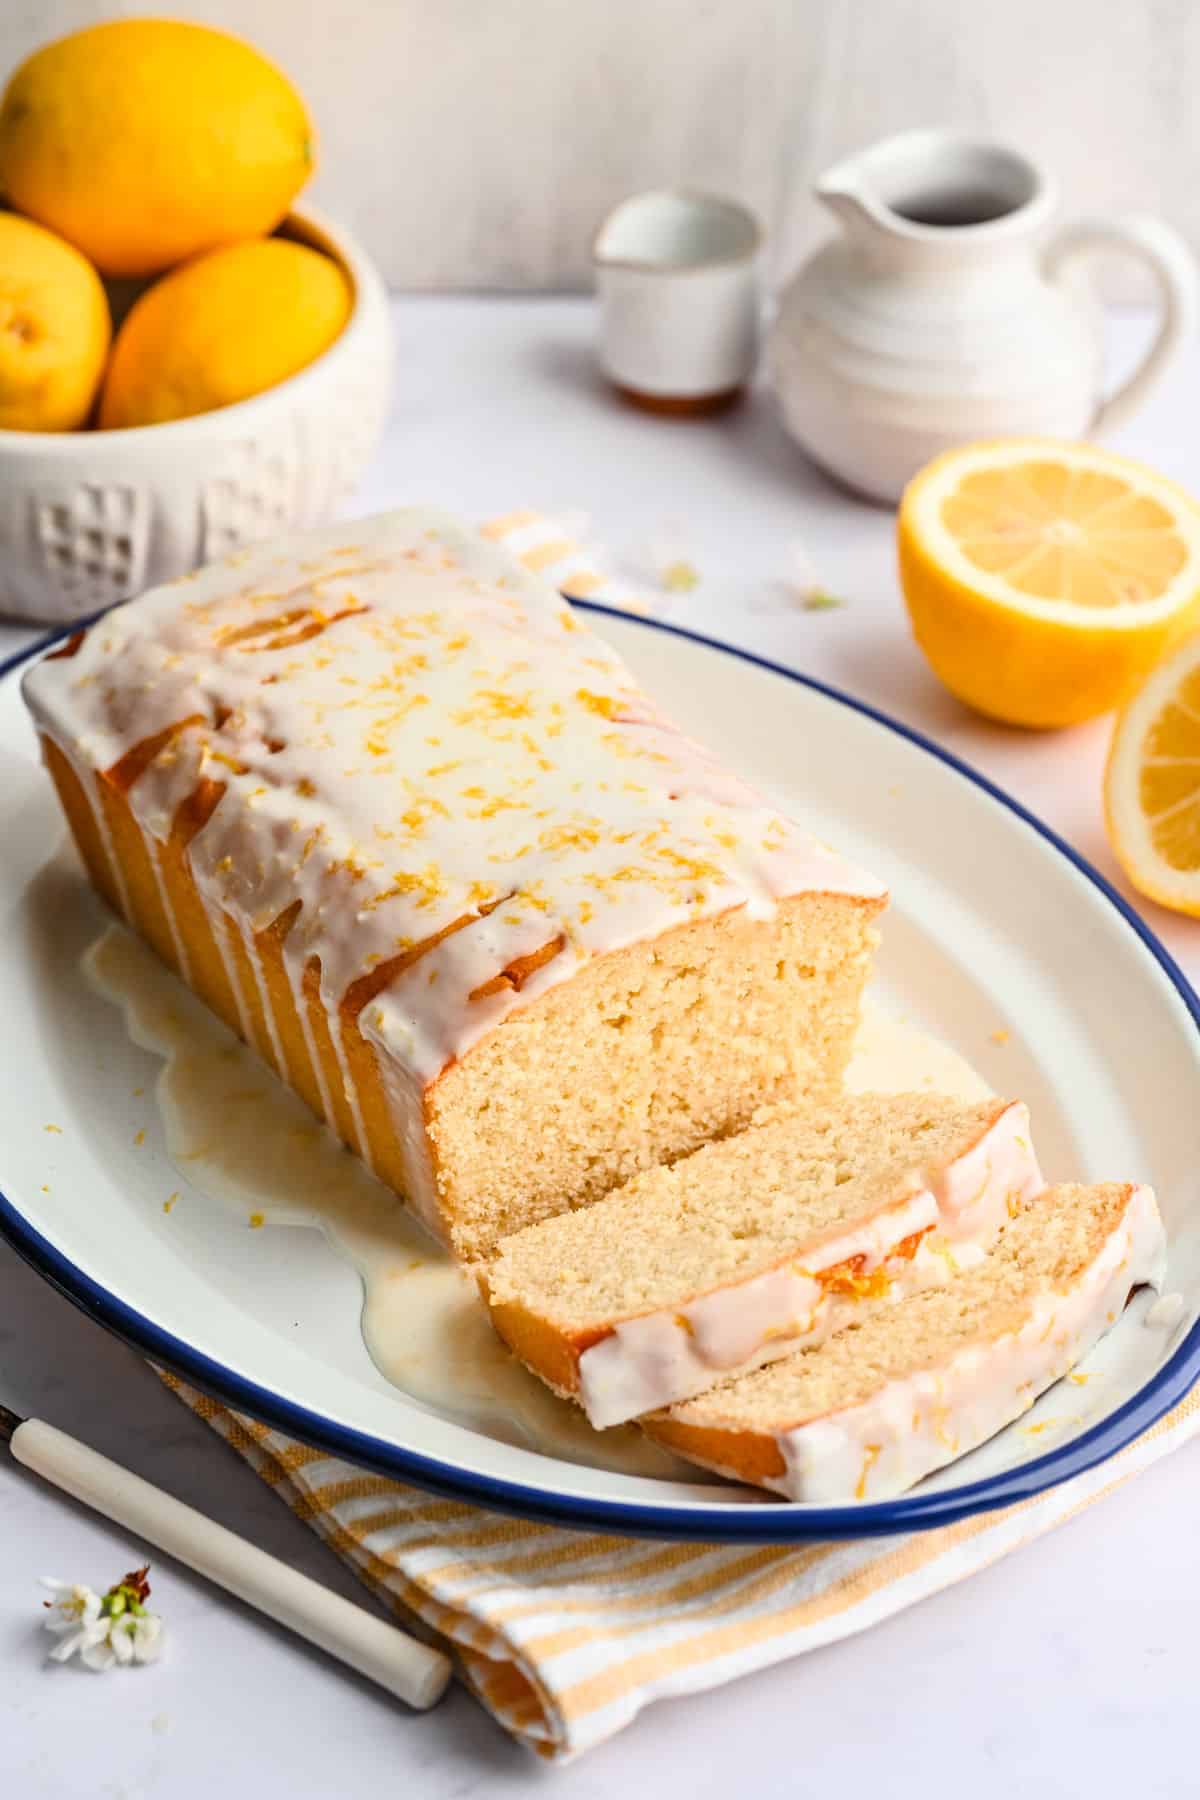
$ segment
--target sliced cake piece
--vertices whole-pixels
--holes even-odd
[[[1162,1284],[1166,1241],[1154,1194],[1144,1185],[1047,1188],[1008,1226],[984,1261],[943,1288],[922,1292],[809,1349],[643,1421],[649,1435],[686,1458],[739,1480],[768,1487],[796,1501],[832,1504],[893,1496],[986,1440],[1029,1408],[1037,1397],[1068,1371],[1118,1318],[1134,1287]]]
[[[1023,1104],[996,1100],[967,1106],[940,1095],[848,1097],[823,1110],[794,1112],[701,1149],[678,1163],[641,1174],[601,1201],[508,1236],[479,1279],[497,1331],[527,1366],[560,1393],[578,1398],[594,1427],[614,1426],[817,1341],[859,1315],[872,1300],[893,1299],[946,1279],[993,1240],[1004,1221],[1044,1186],[1031,1145],[1028,1114]]]

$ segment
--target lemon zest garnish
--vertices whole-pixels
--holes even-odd
[[[368,912],[396,897],[413,894],[418,896],[417,905],[424,907],[432,904],[447,892],[447,884],[438,866],[431,862],[419,871],[397,871],[391,878],[389,886],[365,902],[363,910]]]
[[[476,693],[473,705],[462,709],[452,715],[455,723],[466,726],[473,725],[485,725],[499,721],[533,717],[534,710],[530,694],[507,693],[496,689],[479,689]]]
[[[597,715],[610,720],[618,717],[622,710],[622,704],[616,697],[596,693],[581,687],[576,693],[575,697],[585,709]]]
[[[685,559],[678,559],[664,566],[660,575],[660,584],[665,592],[689,592],[699,585],[700,577],[698,570],[691,562]]]
[[[864,1457],[858,1481],[855,1490],[855,1498],[860,1501],[865,1498],[866,1488],[869,1474],[880,1454],[882,1446],[878,1444],[868,1444],[864,1449]]]

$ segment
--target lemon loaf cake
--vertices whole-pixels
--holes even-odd
[[[991,1243],[1005,1221],[1044,1187],[1031,1142],[1028,1114],[1023,1104],[995,1101],[970,1106],[926,1094],[850,1096],[823,1109],[799,1111],[704,1147],[673,1165],[644,1173],[586,1209],[543,1221],[501,1241],[496,1258],[479,1276],[494,1325],[517,1355],[558,1392],[578,1398],[594,1427],[614,1426],[821,1340],[880,1300],[892,1301],[947,1278]]]
[[[597,1196],[634,1174],[745,1125],[763,1102],[837,1089],[848,1055],[885,889],[804,833],[660,715],[617,656],[552,589],[502,550],[433,513],[403,511],[243,550],[113,611],[31,669],[23,687],[68,819],[95,885],[179,973],[466,1259],[489,1252],[500,1235]]]
[[[1153,1192],[1145,1186],[1048,1187],[1009,1223],[984,1261],[943,1287],[925,1291],[871,1315],[824,1342],[643,1421],[649,1435],[683,1456],[729,1476],[778,1491],[792,1500],[830,1504],[883,1498],[903,1491],[929,1473],[979,1445],[1017,1417],[1082,1357],[1117,1318],[1137,1285],[1162,1285],[1165,1236]]]

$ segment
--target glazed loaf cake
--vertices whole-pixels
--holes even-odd
[[[1137,1285],[1161,1286],[1167,1248],[1154,1192],[1143,1185],[1048,1187],[1010,1222],[985,1260],[944,1287],[925,1291],[877,1313],[825,1342],[646,1419],[642,1426],[654,1439],[707,1468],[775,1490],[793,1500],[829,1504],[887,1498],[972,1449],[1019,1417],[1090,1349],[1119,1316]]]
[[[1044,1187],[1031,1142],[1027,1108],[999,1099],[968,1106],[937,1095],[862,1095],[774,1120],[706,1146],[666,1168],[648,1171],[584,1210],[544,1221],[503,1240],[479,1278],[497,1330],[518,1356],[556,1391],[579,1400],[594,1427],[612,1426],[701,1392],[721,1381],[819,1342],[875,1307],[945,1281],[989,1246],[1005,1223]]]
[[[768,805],[655,710],[619,659],[551,589],[496,547],[435,514],[404,511],[246,550],[115,610],[30,670],[23,688],[75,839],[97,889],[461,1257],[486,1256],[501,1235],[594,1198],[635,1174],[745,1125],[762,1103],[836,1090],[848,1057],[884,890]]]

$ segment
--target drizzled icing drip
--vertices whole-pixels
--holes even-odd
[[[241,552],[107,615],[69,656],[44,661],[26,675],[25,694],[38,722],[77,768],[107,771],[124,782],[138,824],[160,843],[201,781],[220,785],[221,796],[191,840],[186,855],[205,903],[255,933],[300,899],[283,955],[295,991],[315,957],[326,1008],[350,1001],[363,1033],[419,1081],[428,1081],[496,1024],[596,955],[734,907],[768,917],[782,897],[812,890],[882,898],[883,888],[801,832],[655,711],[618,658],[547,588],[501,551],[434,514],[404,511]]]

